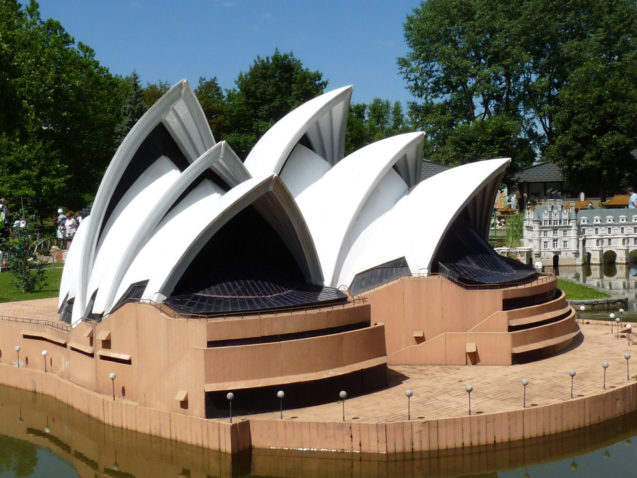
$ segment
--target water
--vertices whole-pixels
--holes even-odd
[[[312,477],[446,477],[479,476],[499,477],[556,476],[599,477],[604,473],[618,478],[635,476],[634,449],[637,444],[637,412],[602,425],[557,436],[498,445],[437,453],[420,453],[397,455],[359,455],[268,450],[252,450],[236,457],[106,426],[48,397],[0,386],[0,477],[87,477],[106,476],[126,478],[141,477],[247,477],[251,476]]]
[[[27,441],[20,440],[0,435],[0,478],[19,477],[75,477],[79,476],[70,463],[66,462],[49,450],[35,445]]]
[[[592,266],[588,265],[578,266],[560,266],[559,277],[571,280],[603,290],[607,292],[614,297],[624,297],[628,296],[633,302],[637,295],[637,265],[633,264],[605,264]]]

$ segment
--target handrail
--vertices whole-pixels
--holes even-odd
[[[25,318],[5,316],[0,315],[0,320],[10,321],[24,323],[43,325],[47,327],[52,328],[68,333],[71,327],[63,322],[56,322],[45,320]]]
[[[301,313],[308,315],[313,312],[329,310],[339,310],[367,303],[368,299],[364,296],[353,296],[345,303],[320,306],[311,306],[290,308],[265,311],[261,310],[249,311],[244,310],[234,312],[230,311],[214,314],[203,314],[181,313],[173,309],[164,303],[155,302],[149,299],[128,299],[122,302],[119,308],[126,304],[135,303],[150,305],[169,317],[174,318],[217,320],[234,319],[238,318],[255,317],[291,315]]]
[[[468,284],[464,283],[445,275],[439,274],[430,274],[433,275],[441,275],[457,285],[465,289],[472,290],[499,289],[535,287],[536,285],[547,283],[554,279],[553,274],[540,274],[532,280],[518,283],[492,284]]]

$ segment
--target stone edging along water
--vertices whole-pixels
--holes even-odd
[[[585,306],[587,311],[594,311],[615,310],[619,308],[628,308],[628,296],[623,296],[621,297],[613,297],[594,299],[568,300],[569,304],[578,312],[581,305]]]
[[[343,422],[309,422],[294,420],[277,420],[256,418],[244,419],[231,424],[226,421],[206,419],[142,407],[133,402],[107,397],[87,390],[50,373],[3,363],[0,367],[0,384],[48,395],[108,425],[228,453],[236,453],[249,448],[313,450],[358,453],[393,453],[417,451],[430,451],[487,445],[550,435],[586,427],[627,414],[637,409],[637,382],[586,397],[582,397],[555,404],[498,413],[438,419],[369,423],[347,421]]]

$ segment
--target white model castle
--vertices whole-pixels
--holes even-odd
[[[614,262],[618,264],[628,264],[630,251],[637,251],[637,209],[582,209],[575,213],[574,203],[567,208],[561,200],[553,200],[546,204],[537,206],[533,209],[529,208],[525,211],[523,230],[523,248],[530,249],[533,262],[540,261],[545,265],[554,264],[555,255],[560,265],[574,265],[589,262],[594,265],[606,262]]]

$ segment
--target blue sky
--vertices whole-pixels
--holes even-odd
[[[414,8],[421,4],[419,0],[110,0],[40,0],[41,17],[57,19],[75,39],[89,45],[95,50],[97,59],[115,74],[126,75],[136,70],[144,83],[162,80],[173,84],[184,77],[195,87],[200,76],[216,76],[222,88],[232,88],[239,72],[247,71],[257,56],[270,56],[276,47],[282,52],[292,52],[308,69],[321,71],[330,89],[350,84],[354,85],[353,102],[370,102],[374,97],[405,102],[411,98],[396,65],[396,59],[407,51],[403,35],[403,23]]]

